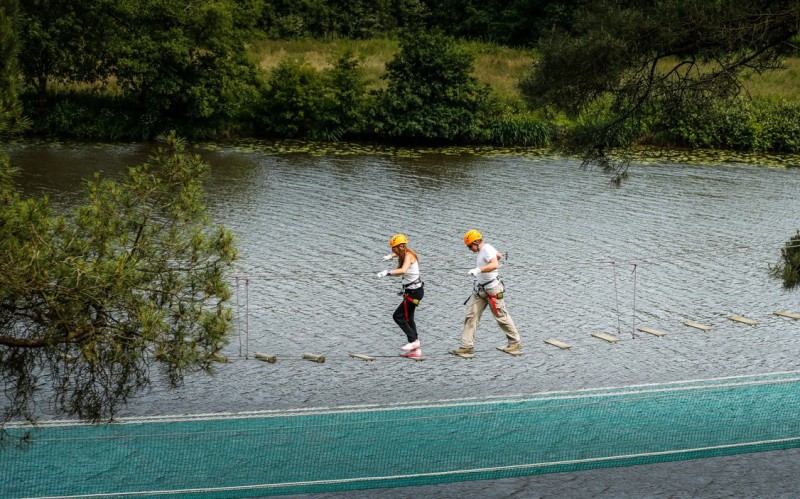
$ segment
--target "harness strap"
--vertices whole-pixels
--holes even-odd
[[[408,322],[409,318],[408,311],[408,302],[412,302],[415,306],[419,304],[421,300],[413,298],[409,295],[408,294],[404,294],[403,307],[404,305],[404,314],[406,322]]]
[[[490,304],[493,312],[493,314],[496,318],[498,315],[498,311],[495,296],[489,295],[487,292],[486,297]]]
[[[404,290],[408,288],[417,284],[422,283],[421,278],[418,277],[417,279],[411,282],[406,284],[402,284]]]

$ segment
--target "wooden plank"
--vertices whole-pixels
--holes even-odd
[[[304,360],[308,360],[319,363],[324,363],[325,361],[325,356],[316,354],[308,352],[304,353],[302,357]]]
[[[349,355],[354,358],[366,361],[374,361],[375,359],[376,358],[365,354],[354,353],[350,353]]]
[[[738,322],[752,326],[756,326],[758,323],[754,320],[742,316],[736,315],[734,315],[728,318],[733,321]]]
[[[609,334],[603,333],[591,333],[591,336],[601,339],[610,343],[615,343],[621,341],[621,339],[615,336]]]
[[[546,343],[559,348],[563,350],[572,348],[572,345],[568,344],[556,339],[552,338],[549,338],[543,341]]]
[[[708,325],[703,324],[693,321],[690,320],[683,323],[687,326],[691,327],[705,331],[710,331],[713,327]]]
[[[524,353],[521,350],[513,351],[510,352],[505,350],[503,347],[496,347],[496,349],[503,352],[516,357],[519,356],[520,356]]]
[[[454,351],[450,351],[449,353],[453,354],[453,355],[467,359],[472,359],[476,356],[475,355],[474,353],[457,353]]]
[[[793,319],[796,320],[800,320],[800,314],[787,311],[779,311],[781,312],[776,312],[773,314],[780,316]]]
[[[642,332],[650,334],[656,336],[661,337],[666,335],[667,334],[663,332],[649,327],[639,327],[638,330]]]
[[[273,364],[277,362],[277,357],[275,356],[260,352],[255,353],[255,358],[262,361],[270,363],[274,363]]]

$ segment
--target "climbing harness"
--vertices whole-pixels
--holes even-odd
[[[420,302],[420,300],[418,299],[413,298],[407,294],[404,294],[403,307],[404,305],[404,314],[406,322],[409,320],[408,305],[409,302],[413,303],[416,307]]]
[[[474,282],[473,286],[473,293],[465,300],[464,305],[466,305],[472,297],[474,295],[480,298],[482,292],[489,303],[492,309],[494,317],[497,317],[499,313],[498,310],[496,300],[501,300],[504,296],[504,291],[498,293],[494,295],[489,294],[486,290],[487,286],[496,282],[503,286],[505,288],[504,284],[500,278],[495,278],[485,284],[481,284]]]
[[[415,280],[406,284],[402,284],[403,292],[401,292],[401,294],[407,290],[410,290],[417,289],[425,283],[418,276]],[[420,286],[416,286],[418,283]]]
[[[420,302],[420,299],[413,298],[407,292],[415,290],[422,288],[424,284],[419,277],[416,280],[403,286],[403,291],[400,293],[403,297],[403,302],[404,314],[406,322],[409,320],[408,305],[409,302],[416,306],[418,306]],[[420,285],[409,290],[408,288],[417,284]]]

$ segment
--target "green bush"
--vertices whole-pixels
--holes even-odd
[[[788,152],[795,153],[800,151],[800,102],[784,102],[775,103],[769,102],[762,102],[756,108],[756,116],[759,127],[759,141],[756,150],[765,151]]]
[[[763,152],[800,152],[800,102],[774,102],[762,100],[751,101],[742,99],[732,102],[713,102],[705,104],[698,104],[682,111],[678,120],[672,125],[663,115],[660,124],[665,131],[666,142],[695,147],[704,147]]]
[[[400,42],[400,51],[386,66],[387,88],[376,93],[375,127],[374,132],[383,139],[447,142],[480,142],[488,139],[486,124],[495,107],[489,98],[490,92],[488,86],[481,85],[472,74],[474,62],[473,56],[455,43],[453,39],[436,33],[419,32],[405,35]]]
[[[112,140],[127,139],[141,139],[150,137],[154,132],[133,110],[133,103],[124,98],[90,92],[66,92],[62,93],[48,93],[42,106],[37,96],[30,94],[23,95],[23,100],[32,122],[31,132],[37,134],[70,138]]]
[[[281,137],[336,141],[346,136],[357,136],[365,130],[368,107],[368,96],[365,79],[358,61],[347,51],[336,62],[333,68],[319,72],[302,59],[285,59],[270,73],[266,83],[267,89],[263,96],[263,103],[256,119],[262,134]]]
[[[286,59],[270,72],[267,82],[267,90],[264,95],[263,108],[256,118],[263,134],[292,138],[312,137],[319,128],[319,122],[323,112],[325,87],[321,74],[302,59]]]
[[[370,106],[369,95],[366,90],[367,83],[358,61],[349,50],[340,56],[333,68],[323,73],[323,79],[327,91],[324,96],[325,100],[323,106],[324,111],[319,124],[318,137],[328,140],[338,140],[345,136],[359,136],[365,131],[367,123],[367,116]]]
[[[568,129],[565,143],[568,149],[574,145],[590,143],[601,149],[625,147],[635,144],[643,137],[647,135],[649,128],[643,120],[633,118],[621,120],[612,112],[608,108],[604,107],[605,103],[582,113]]]

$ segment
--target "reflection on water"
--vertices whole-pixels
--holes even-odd
[[[630,166],[631,179],[619,189],[610,188],[600,174],[581,170],[577,161],[521,150],[479,156],[469,149],[416,151],[401,155],[385,149],[344,148],[343,155],[311,148],[298,154],[281,145],[251,143],[232,146],[206,145],[199,150],[213,166],[208,181],[208,204],[216,219],[238,233],[241,259],[236,275],[238,330],[227,350],[233,361],[220,367],[217,377],[189,376],[185,387],[173,392],[157,387],[125,409],[127,415],[249,410],[499,395],[796,370],[800,351],[800,323],[772,315],[777,310],[800,310],[800,294],[783,291],[768,275],[768,265],[777,261],[780,247],[800,226],[800,169],[768,168],[741,163],[699,164],[640,161]],[[687,484],[673,495],[737,495],[741,490],[777,496],[800,485],[787,476],[759,489],[756,483],[708,486],[727,466],[744,471],[766,462],[778,468],[798,454],[791,452],[706,460],[691,467],[676,463],[646,467],[649,480],[640,481],[634,468],[500,481],[471,486],[483,496],[567,496],[662,495],[654,484]],[[19,181],[27,195],[49,194],[60,210],[79,202],[81,179],[97,170],[112,176],[147,158],[143,145],[51,145],[27,143],[10,146],[10,156],[22,171]],[[510,258],[502,270],[510,309],[524,340],[526,355],[513,359],[493,349],[504,337],[487,313],[477,333],[478,358],[468,362],[445,353],[457,344],[475,257],[462,246],[461,235],[474,226]],[[390,317],[398,301],[396,282],[376,278],[390,235],[404,231],[420,257],[427,293],[416,317],[427,362],[412,362],[395,357],[405,339]],[[452,497],[466,493],[461,484],[422,489],[419,494]],[[608,344],[589,336],[596,331],[621,336],[621,343]],[[257,350],[279,356],[275,365],[251,360]],[[350,351],[385,356],[372,363],[349,358]],[[304,351],[326,355],[326,364],[299,360]],[[574,346],[561,351],[542,342],[551,336]],[[639,325],[667,332],[661,339],[636,332]],[[714,326],[709,333],[685,327],[687,319]],[[736,313],[759,322],[754,328],[729,320]],[[383,494],[411,494],[411,489]],[[797,158],[779,157],[787,165]],[[241,349],[250,359],[236,358]]]

